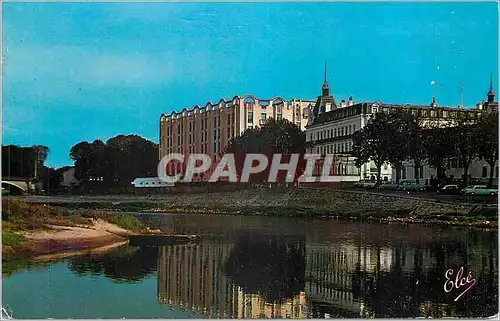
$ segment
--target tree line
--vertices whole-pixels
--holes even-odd
[[[49,190],[51,186],[58,186],[62,180],[62,170],[45,166],[45,162],[50,151],[48,147],[41,145],[25,146],[13,145],[2,145],[2,178],[22,178],[28,180],[43,181],[43,190]]]
[[[436,170],[437,182],[446,179],[446,163],[452,159],[459,159],[459,168],[463,169],[463,183],[468,184],[468,169],[474,161],[482,159],[490,166],[488,186],[492,187],[495,164],[498,158],[498,112],[476,114],[465,111],[458,112],[456,117],[452,119],[433,120],[416,116],[407,111],[399,110],[394,110],[390,113],[378,112],[370,119],[365,127],[353,134],[352,155],[356,157],[356,166],[360,167],[363,164],[371,160],[377,168],[377,184],[381,183],[381,169],[384,164],[390,164],[396,171],[396,181],[399,182],[403,162],[413,160],[416,180],[419,184],[419,171],[422,165],[428,165]]]
[[[157,176],[158,156],[158,144],[137,135],[119,135],[109,139],[105,143],[99,139],[92,142],[82,141],[73,146],[70,151],[70,158],[74,161],[75,171],[75,177],[84,182],[101,182],[106,185],[121,185],[130,184],[136,177],[152,177]]]
[[[128,184],[137,177],[151,177],[157,175],[158,155],[158,144],[136,135],[119,135],[104,142],[97,140],[91,142],[83,141],[76,144],[70,149],[70,158],[74,161],[75,173],[75,178],[83,182],[99,182],[109,186],[113,185]],[[29,146],[25,147],[16,145],[2,146],[2,177],[24,178],[42,182],[44,190],[49,193],[58,189],[63,179],[63,172],[69,168],[68,166],[56,169],[44,165],[50,151],[48,147],[40,145]]]

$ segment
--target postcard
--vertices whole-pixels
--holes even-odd
[[[498,318],[498,2],[19,2],[11,1],[2,3],[2,296],[2,319],[219,319],[404,318]]]

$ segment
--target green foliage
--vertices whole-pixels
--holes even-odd
[[[137,135],[119,135],[111,138],[105,143],[100,140],[96,140],[91,143],[85,142],[81,142],[73,146],[70,151],[70,158],[75,161],[75,177],[84,181],[97,178],[102,178],[107,185],[128,184],[134,179],[138,177],[149,177],[157,175],[158,155],[158,145]]]
[[[59,207],[48,206],[44,204],[29,203],[18,200],[2,200],[2,220],[14,221],[18,221],[31,220],[31,221],[38,220],[43,218],[61,216],[67,216],[70,214],[66,209]]]
[[[23,147],[15,145],[2,146],[2,176],[35,178],[39,176],[39,172],[43,165],[49,153],[49,147],[38,145],[34,145],[30,147]]]
[[[281,120],[276,120],[273,118],[268,118],[267,122],[261,127],[248,129],[240,136],[233,138],[226,148],[226,152],[237,153],[267,153],[271,154],[276,153],[303,153],[305,150],[305,133],[293,123],[285,119]]]
[[[287,155],[292,154],[304,154],[305,150],[305,133],[293,123],[285,119],[281,120],[276,120],[270,117],[263,126],[246,130],[242,135],[232,139],[224,151],[224,153],[230,153],[235,154],[236,171],[240,173],[243,167],[246,153],[258,153],[265,154],[270,156],[278,153]],[[254,182],[266,180],[269,174],[270,166],[259,174],[252,175],[251,180]],[[302,174],[304,167],[303,159],[299,159],[299,165],[295,173],[296,178]],[[277,176],[277,181],[284,181],[286,178],[284,172],[280,172]],[[283,162],[289,161],[285,156],[280,160]]]
[[[129,214],[115,213],[110,215],[106,216],[106,221],[107,221],[125,229],[130,230],[137,230],[142,228],[145,226],[134,216]]]
[[[144,224],[139,220],[135,216],[128,214],[91,209],[76,209],[72,214],[86,218],[101,219],[108,222],[116,225],[125,229],[132,230],[137,230],[143,228]]]
[[[491,188],[493,184],[493,178],[494,168],[495,164],[499,157],[498,150],[498,111],[493,113],[484,113],[479,117],[475,134],[477,138],[477,153],[479,157],[483,159],[489,164],[490,168],[488,187]]]
[[[356,157],[356,165],[359,166],[371,159],[375,164],[378,171],[377,178],[377,182],[380,183],[380,178],[381,168],[383,164],[389,161],[390,157],[390,152],[395,150],[392,146],[395,142],[394,134],[397,130],[396,123],[393,123],[393,116],[387,113],[381,112],[375,114],[373,118],[368,121],[367,125],[353,136],[352,154]]]
[[[14,232],[9,231],[7,230],[3,230],[2,233],[2,245],[5,246],[16,246],[23,242],[24,238],[20,235]]]

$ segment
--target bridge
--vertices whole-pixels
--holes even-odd
[[[30,192],[34,189],[34,178],[12,177],[2,177],[1,183],[2,189],[2,193],[7,190],[9,194],[22,194]]]

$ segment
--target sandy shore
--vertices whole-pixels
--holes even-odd
[[[103,248],[121,245],[127,242],[127,237],[130,232],[113,224],[98,219],[94,219],[91,226],[67,226],[45,225],[47,229],[40,231],[22,233],[26,240],[25,244],[30,253],[36,256],[51,254],[57,252],[59,256],[63,252]]]

